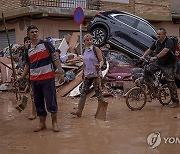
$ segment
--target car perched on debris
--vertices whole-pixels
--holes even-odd
[[[139,17],[129,13],[120,11],[108,11],[104,12],[101,12],[96,15],[95,16],[90,22],[89,27],[88,25],[88,30],[93,36],[93,41],[96,46],[100,47],[106,44],[108,44],[115,47],[115,48],[125,52],[127,54],[135,58],[142,56],[145,50],[152,45],[152,44],[156,39],[156,28],[155,28],[147,21]]]

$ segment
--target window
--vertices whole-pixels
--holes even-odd
[[[134,26],[133,25],[136,20],[132,17],[125,15],[127,16],[123,15],[117,15],[113,17],[117,18],[116,19],[130,26]]]
[[[85,9],[86,9],[86,0],[62,0],[60,1],[61,3],[61,7],[64,8],[74,8],[81,7]]]
[[[137,26],[137,29],[146,34],[154,38],[156,37],[156,34],[154,29],[144,22],[140,21]]]

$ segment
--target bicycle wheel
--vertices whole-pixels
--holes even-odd
[[[164,105],[168,105],[171,101],[171,97],[169,88],[168,88],[167,84],[166,84],[162,86],[162,90],[160,90],[160,94],[158,95],[160,95],[158,99],[160,103],[164,106]]]
[[[132,110],[141,110],[145,105],[147,101],[147,96],[145,92],[139,87],[135,87],[131,89],[127,92],[126,97],[126,103],[128,107]]]

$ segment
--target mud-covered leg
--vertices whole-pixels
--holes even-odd
[[[76,115],[77,117],[81,117],[83,109],[84,109],[85,104],[87,96],[87,94],[92,83],[92,79],[88,79],[86,77],[84,80],[82,91],[78,105],[78,108],[76,112],[71,112],[72,115]]]
[[[53,132],[59,132],[59,130],[57,120],[57,113],[51,113],[52,123]]]

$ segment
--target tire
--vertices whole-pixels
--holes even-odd
[[[107,35],[107,31],[103,28],[96,28],[92,30],[91,34],[93,37],[93,44],[98,47],[101,47],[105,45],[106,43]]]
[[[164,106],[164,105],[168,105],[171,101],[171,97],[169,88],[168,88],[167,84],[166,84],[162,86],[162,90],[161,90],[159,95],[160,95],[159,99],[158,99],[160,103]]]
[[[139,87],[135,87],[131,89],[127,92],[126,97],[126,103],[129,109],[130,108],[132,110],[141,110],[145,105],[147,101],[147,94]]]

